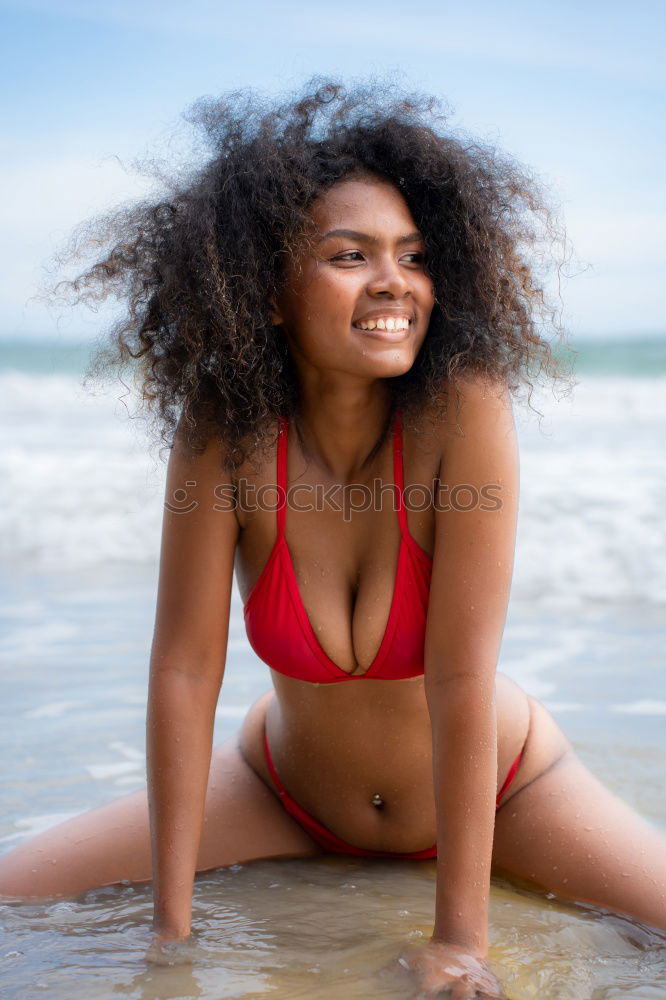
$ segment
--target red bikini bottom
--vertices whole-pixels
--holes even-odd
[[[264,732],[264,746],[266,761],[270,774],[279,794],[282,805],[288,814],[292,816],[301,827],[324,851],[363,857],[380,857],[404,859],[434,859],[437,855],[436,844],[421,851],[405,853],[368,850],[348,844],[307,813],[289,794],[281,783],[272,760],[265,731]],[[496,799],[496,810],[500,805],[501,801],[516,774],[522,755],[522,750],[514,761]]]

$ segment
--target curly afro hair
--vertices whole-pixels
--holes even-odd
[[[299,385],[285,340],[271,324],[269,297],[279,293],[288,255],[298,252],[310,220],[307,210],[315,198],[345,176],[371,174],[392,182],[402,193],[425,240],[428,270],[434,284],[435,304],[426,338],[411,370],[387,380],[392,412],[397,405],[416,428],[427,407],[446,407],[449,389],[458,377],[473,373],[503,382],[513,393],[543,373],[554,379],[563,378],[547,333],[563,334],[544,292],[544,265],[563,238],[539,186],[516,162],[447,128],[447,113],[432,96],[402,94],[393,86],[370,84],[350,88],[315,77],[297,97],[269,103],[247,90],[197,102],[186,117],[205,132],[208,160],[166,181],[166,195],[156,202],[141,202],[84,225],[74,238],[74,256],[102,244],[102,256],[72,281],[61,282],[75,301],[99,302],[111,294],[125,302],[123,315],[97,346],[86,379],[133,367],[142,400],[161,441],[170,447],[177,429],[197,451],[215,434],[225,443],[225,463],[233,470],[274,435],[277,415],[298,416]]]

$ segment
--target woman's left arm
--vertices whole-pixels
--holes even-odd
[[[458,385],[460,408],[456,414],[455,387],[443,434],[440,471],[440,493],[436,500],[436,537],[425,644],[425,688],[432,728],[433,764],[438,850],[435,924],[432,943],[482,960],[486,956],[489,888],[497,779],[497,751],[494,682],[512,578],[519,491],[519,460],[510,394],[504,386],[478,377],[468,377]]]

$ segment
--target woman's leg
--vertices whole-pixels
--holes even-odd
[[[141,790],[65,822],[39,835],[0,858],[0,897],[24,899],[73,896],[91,888],[123,882],[143,882],[151,880],[151,866],[147,798],[146,791]],[[319,848],[284,810],[279,801],[240,755],[236,737],[216,748],[212,759],[197,867],[199,871],[266,858],[307,856],[320,853]]]
[[[524,757],[528,779],[511,790],[497,813],[493,854],[493,862],[497,869],[533,883],[561,897],[597,905],[632,916],[655,927],[666,929],[666,838],[605,787],[579,760],[568,741],[545,708],[531,699],[532,716]]]

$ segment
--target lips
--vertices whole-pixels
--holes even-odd
[[[357,326],[351,327],[357,335],[366,339],[375,340],[390,344],[398,343],[406,341],[411,338],[411,332],[409,326],[391,330],[373,329],[363,329]]]

